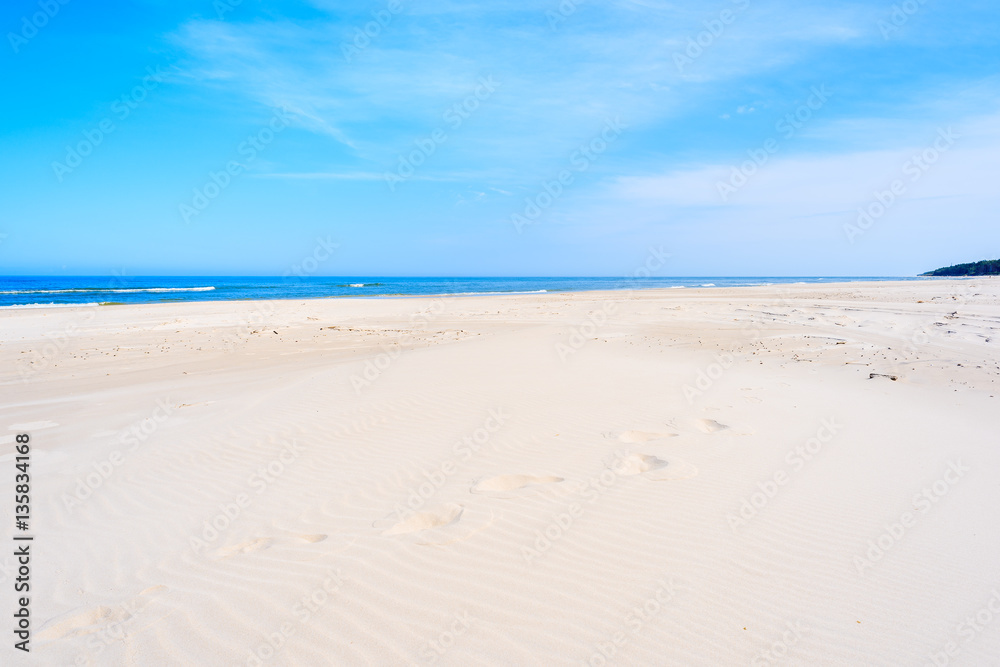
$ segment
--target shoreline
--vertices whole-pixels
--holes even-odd
[[[966,282],[972,280],[988,280],[997,276],[942,277],[932,276],[911,277],[836,281],[812,282],[766,283],[747,285],[724,285],[625,287],[617,289],[548,290],[497,292],[410,294],[372,295],[338,295],[303,297],[279,297],[272,299],[246,298],[160,301],[149,301],[133,303],[113,302],[91,302],[80,304],[40,303],[28,304],[17,304],[0,306],[0,313],[6,311],[78,308],[191,304],[202,303],[318,301],[341,300],[368,300],[373,301],[392,300],[489,297],[573,294],[636,292],[648,292],[682,290],[688,291],[711,290],[735,290],[776,287],[832,286],[880,284],[911,284],[923,282],[938,283],[944,281]],[[690,280],[702,278],[683,278]]]
[[[604,290],[495,296],[148,303],[98,308],[17,309],[0,315],[0,383],[8,389],[0,414],[0,459],[14,458],[14,433],[31,434],[37,583],[50,593],[33,598],[34,650],[45,664],[75,663],[104,632],[122,640],[101,645],[100,661],[122,665],[137,655],[164,655],[183,663],[178,647],[195,647],[202,663],[241,664],[281,629],[282,660],[294,664],[412,664],[449,628],[464,629],[448,656],[453,664],[475,664],[485,655],[508,655],[519,664],[570,664],[628,632],[614,659],[628,664],[748,664],[794,628],[802,630],[787,655],[804,664],[917,664],[991,594],[1000,534],[1000,491],[992,472],[1000,468],[1000,281],[976,278],[683,289]],[[974,664],[1000,654],[1000,634],[983,633],[961,651]],[[302,618],[295,605],[319,589],[325,602]]]

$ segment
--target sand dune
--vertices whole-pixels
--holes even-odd
[[[0,495],[12,498],[13,433],[31,433],[35,543],[33,664],[366,665],[794,665],[996,664],[1000,649],[1000,484],[1000,396],[1000,280],[972,280],[414,299],[196,303],[0,311],[3,388]],[[618,306],[601,324],[592,316],[610,301]],[[6,540],[11,533],[10,503],[2,505]],[[8,581],[13,559],[0,557]]]

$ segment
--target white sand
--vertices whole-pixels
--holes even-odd
[[[28,431],[33,439],[33,639],[30,660],[14,654],[9,630],[0,663],[58,665],[429,664],[466,665],[893,665],[1000,663],[1000,280],[442,298],[209,303],[0,311],[3,400],[0,425],[2,539],[11,544],[14,433]],[[4,615],[12,613],[12,557],[1,556]]]

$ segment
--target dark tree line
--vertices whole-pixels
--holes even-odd
[[[977,262],[955,265],[928,272],[921,275],[930,276],[969,276],[1000,275],[1000,260],[985,260]]]

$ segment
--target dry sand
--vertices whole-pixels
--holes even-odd
[[[199,303],[1,311],[3,387],[0,490],[4,543],[12,543],[13,434],[30,432],[33,448],[32,652],[29,659],[4,645],[3,664],[88,665],[766,665],[1000,664],[1000,280],[971,280],[443,298]],[[13,557],[0,555],[4,615],[12,613]]]

